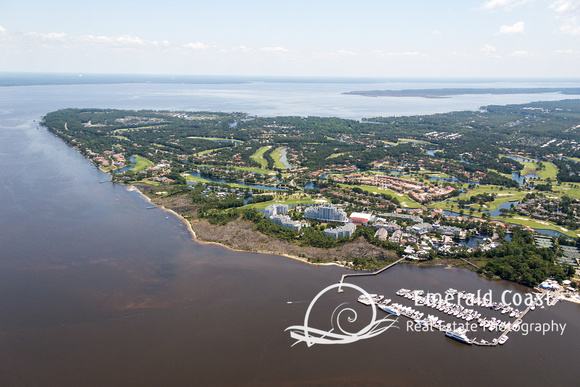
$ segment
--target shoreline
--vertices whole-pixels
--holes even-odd
[[[375,271],[381,268],[365,269],[357,269],[336,261],[318,262],[312,262],[310,259],[291,254],[278,251],[274,251],[255,249],[249,249],[239,248],[220,242],[205,240],[199,237],[193,226],[192,222],[179,213],[172,209],[166,207],[165,205],[156,203],[136,186],[132,184],[124,185],[128,191],[136,191],[151,204],[158,208],[175,216],[185,224],[192,240],[201,244],[211,244],[226,248],[231,251],[260,254],[267,254],[279,256],[292,259],[313,266],[337,266],[355,272],[364,272]],[[411,262],[405,261],[405,263],[413,263],[420,267],[432,267],[441,266],[447,269],[455,268],[460,269],[464,269],[470,271],[475,271],[467,267],[462,267],[453,262],[449,262],[449,259],[441,262],[428,261],[425,263],[419,261],[415,262]],[[576,300],[568,298],[561,298],[562,301],[569,301],[580,305],[580,300]],[[483,278],[487,277],[477,274]]]
[[[313,266],[336,266],[350,270],[354,272],[359,272],[374,271],[381,268],[376,268],[365,270],[359,270],[341,263],[331,261],[329,262],[312,262],[307,258],[300,257],[296,255],[280,252],[266,250],[240,249],[223,243],[201,239],[195,231],[191,222],[179,213],[160,204],[153,202],[150,197],[145,194],[135,185],[130,184],[126,186],[129,191],[136,191],[148,201],[149,203],[162,210],[170,213],[174,215],[184,223],[190,233],[191,239],[200,244],[211,244],[226,248],[232,251],[241,252],[261,254],[268,254],[280,256],[292,259]],[[441,266],[449,268],[453,267],[473,271],[468,268],[459,266],[449,262],[443,262],[424,264],[418,261],[416,262],[411,262],[405,261],[405,263],[413,263],[420,267],[430,267]]]
[[[151,204],[162,210],[170,213],[174,215],[184,223],[190,233],[191,239],[202,244],[211,244],[220,246],[228,249],[232,251],[262,254],[268,254],[281,256],[302,262],[314,266],[336,266],[355,271],[357,271],[342,264],[334,262],[315,263],[308,260],[308,259],[285,253],[280,253],[260,250],[254,251],[238,249],[218,242],[208,241],[200,239],[197,235],[190,221],[178,213],[162,205],[154,203],[152,200],[134,185],[127,185],[127,191],[136,191]]]

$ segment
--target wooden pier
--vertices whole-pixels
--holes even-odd
[[[517,324],[519,322],[521,323],[523,319],[531,309],[532,305],[529,305],[510,326],[509,328],[502,332],[502,333],[498,338],[487,344],[484,344],[473,341],[472,344],[482,346],[496,346],[498,345],[500,340],[510,332],[513,326]],[[535,301],[533,305],[535,305],[540,301],[541,301],[546,293],[540,293],[540,294]]]
[[[348,274],[342,275],[340,282],[339,281],[340,285],[338,288],[338,293],[344,292],[343,291],[341,287],[343,282],[345,278],[349,277],[360,276],[372,276],[377,275],[404,260],[406,258],[402,258],[398,260],[374,272],[368,273],[364,273]]]
[[[524,317],[531,311],[532,306],[537,307],[539,302],[541,302],[544,296],[549,293],[540,293],[536,298],[533,305],[528,306],[523,312],[519,314],[517,318],[510,324],[508,328],[501,333],[499,337],[495,339],[490,342],[485,341],[483,342],[470,339],[468,344],[472,344],[478,346],[496,347],[499,344],[503,337],[507,336],[511,331],[515,325],[522,322]],[[432,324],[427,321],[423,320],[428,325],[432,328],[436,329],[442,332],[448,332],[450,328],[448,327],[452,324],[447,323],[441,324]],[[404,312],[400,312],[400,316],[402,316],[410,319],[414,319],[414,317]],[[368,273],[373,275],[377,273],[375,273]],[[388,268],[386,267],[380,270]],[[393,263],[396,264],[397,262]]]
[[[470,265],[478,269],[479,269],[479,267],[471,262],[463,258],[458,258]]]

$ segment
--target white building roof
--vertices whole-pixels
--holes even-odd
[[[372,214],[354,212],[352,212],[349,218],[358,218],[365,219],[368,221],[370,221],[372,217]]]

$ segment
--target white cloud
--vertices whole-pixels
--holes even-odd
[[[442,33],[443,32],[439,30],[435,30],[430,34],[435,35],[441,35]]]
[[[515,57],[529,57],[534,55],[530,52],[523,50],[518,50],[511,53],[510,56]]]
[[[490,54],[492,53],[495,53],[497,51],[496,47],[489,44],[487,44],[479,51]]]
[[[291,52],[292,50],[287,49],[283,47],[277,46],[279,47],[264,47],[260,48],[260,51],[267,52],[278,53]]]
[[[557,55],[575,55],[579,53],[579,51],[578,50],[568,49],[566,50],[554,50],[553,53]]]
[[[127,35],[117,36],[103,36],[85,35],[75,37],[69,37],[69,40],[72,40],[81,42],[101,44],[109,45],[122,46],[142,46],[148,44],[154,45],[154,42],[147,42],[142,39],[141,38]]]
[[[352,52],[354,51],[344,50],[340,50],[337,52],[339,55],[352,56],[356,56],[356,53]]]
[[[496,10],[501,9],[506,10],[510,10],[530,2],[534,0],[489,0],[484,3],[485,4],[481,7],[486,10]]]
[[[121,36],[120,36],[115,39],[118,43],[122,44],[135,45],[143,45],[146,43],[141,38],[125,35]]]
[[[373,50],[372,54],[379,57],[428,57],[428,55],[426,54],[415,51],[393,52],[386,52],[378,50]]]
[[[67,38],[67,34],[63,33],[41,33],[31,32],[27,34],[27,35],[31,37],[38,37],[43,40],[63,41]]]
[[[518,22],[514,24],[510,26],[511,25],[502,25],[496,35],[510,35],[523,34],[525,31],[525,26],[524,22]]]
[[[233,51],[240,52],[249,52],[253,50],[243,45],[242,46],[238,46],[233,48]]]
[[[166,40],[162,40],[164,41],[152,41],[151,44],[155,46],[169,46],[170,44],[170,42]]]
[[[6,33],[7,31],[5,28],[0,25],[0,33]]]
[[[556,0],[551,4],[550,8],[553,9],[558,19],[562,20],[563,24],[559,29],[559,32],[575,36],[580,35],[580,27],[579,23],[580,15],[580,0]]]
[[[188,48],[198,50],[204,50],[209,48],[210,47],[205,44],[200,42],[197,42],[193,43],[189,43],[184,45],[185,48]]]

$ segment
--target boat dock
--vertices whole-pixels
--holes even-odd
[[[456,303],[441,300],[431,299],[429,294],[422,296],[424,292],[420,290],[399,289],[395,295],[414,301],[416,306],[423,306],[432,308],[448,315],[453,318],[463,319],[467,323],[473,321],[485,330],[501,332],[500,336],[490,341],[468,338],[465,333],[455,329],[456,323],[449,323],[432,314],[423,319],[425,314],[419,310],[397,303],[390,304],[388,308],[380,302],[376,306],[386,312],[411,319],[416,323],[443,332],[448,336],[466,344],[491,347],[503,344],[508,340],[508,334],[519,327],[526,315],[540,305],[543,299],[547,293],[541,293],[537,295],[532,305],[528,306],[524,311],[517,310],[508,305],[479,298],[472,294],[451,289],[447,291],[451,295],[457,295],[458,299],[462,299],[474,305],[495,310],[508,317],[515,318],[512,322],[500,319],[484,317],[477,310],[461,306],[460,302]],[[385,270],[398,262],[396,262],[380,270]],[[379,273],[364,273],[363,275],[375,275]]]
[[[402,261],[406,258],[402,258],[398,260],[374,272],[367,273],[363,273],[349,274],[342,275],[340,282],[339,280],[340,285],[338,288],[338,293],[339,293],[343,292],[342,288],[342,284],[345,278],[349,277],[362,276],[372,276],[377,275],[397,264]]]
[[[527,307],[524,311],[514,322],[511,326],[510,326],[504,331],[502,333],[498,338],[488,345],[489,346],[496,346],[512,329],[514,325],[519,325],[523,320],[523,319],[531,309],[533,305],[534,307],[540,301],[541,301],[546,293],[540,293],[540,294],[537,298],[534,304]],[[473,344],[478,345],[482,345],[484,344],[479,344],[475,342],[473,342]]]

